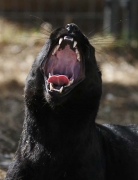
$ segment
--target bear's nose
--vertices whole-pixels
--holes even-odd
[[[67,24],[65,28],[67,29],[69,33],[72,33],[79,30],[78,26],[76,24],[72,23],[68,24]]]

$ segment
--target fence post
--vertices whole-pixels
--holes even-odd
[[[138,25],[138,20],[137,16],[138,10],[138,0],[131,0],[130,3],[130,8],[129,6],[130,10],[130,15],[129,30],[129,35],[130,41],[134,39],[138,38],[138,31],[137,33]]]
[[[120,30],[119,26],[121,25],[119,25],[120,19],[120,5],[119,0],[111,0],[111,33],[112,33],[118,37],[120,34]]]
[[[103,33],[106,34],[110,33],[111,31],[111,0],[104,0],[104,10],[103,25]]]
[[[109,33],[111,33],[118,37],[121,33],[121,29],[122,29],[120,25],[121,13],[120,1],[118,0],[105,0],[104,3],[105,1],[104,12],[104,32]]]

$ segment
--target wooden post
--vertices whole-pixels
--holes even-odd
[[[111,0],[105,0],[104,3],[104,9],[103,24],[103,33],[106,34],[111,33]]]
[[[130,19],[129,28],[130,34],[129,32],[130,36],[130,40],[134,39],[138,37],[138,20],[137,16],[138,10],[138,0],[131,0],[130,3]]]
[[[117,36],[119,36],[120,33],[119,26],[120,23],[119,23],[121,19],[120,18],[120,5],[119,0],[111,0],[111,33],[112,33]]]

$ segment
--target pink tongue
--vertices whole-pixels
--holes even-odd
[[[63,75],[55,75],[51,76],[49,79],[48,77],[48,82],[51,83],[55,84],[56,85],[62,86],[63,85],[67,85],[69,82],[69,80],[67,76]]]

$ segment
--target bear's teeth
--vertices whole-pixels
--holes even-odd
[[[62,43],[63,39],[64,38],[60,38],[59,41],[59,45]]]
[[[74,80],[73,78],[68,84],[69,85],[67,85],[64,87],[68,87],[73,84]]]
[[[62,86],[59,91],[61,94],[63,90],[63,86]]]
[[[80,54],[77,48],[75,51],[77,56],[77,60],[80,61]]]
[[[57,45],[54,49],[52,53],[52,55],[55,55],[56,51],[59,49],[60,45]]]
[[[75,42],[74,40],[73,47],[74,48],[75,48],[77,44],[76,40]]]
[[[50,83],[50,91],[52,91],[54,89],[52,85],[52,83]]]

